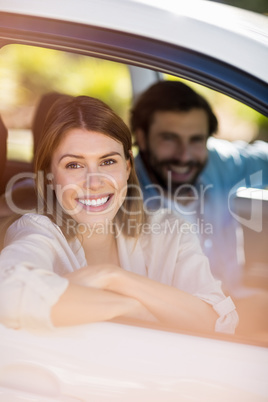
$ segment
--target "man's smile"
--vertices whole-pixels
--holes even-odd
[[[187,174],[192,170],[193,166],[194,165],[186,165],[182,166],[176,165],[170,165],[167,169],[175,173],[183,175]]]

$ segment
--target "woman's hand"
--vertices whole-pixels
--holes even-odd
[[[217,318],[217,313],[207,303],[192,295],[184,292],[171,286],[165,285],[134,273],[125,270],[115,265],[109,264],[101,264],[103,265],[87,266],[65,276],[71,284],[98,289],[99,290],[108,291],[126,298],[129,298],[139,303],[138,309],[142,308],[146,312],[145,317],[132,311],[129,315],[125,313],[124,317],[138,317],[143,320],[156,321],[169,327],[174,327],[181,330],[188,330],[209,333],[214,332],[215,323]]]
[[[113,290],[114,285],[113,284],[119,280],[120,281],[126,271],[118,266],[110,264],[101,264],[103,265],[86,266],[74,272],[65,275],[64,277],[68,279],[70,283],[70,288],[73,292],[78,288],[77,285],[86,288],[96,288],[91,290],[92,294],[85,293],[85,297],[92,298],[94,301],[94,314],[92,311],[90,317],[96,314],[96,318],[90,318],[90,321],[85,321],[87,322],[104,320],[101,317],[108,317],[110,313],[115,315],[104,319],[105,320],[112,319],[116,322],[129,323],[137,323],[141,324],[143,322],[158,323],[157,319],[147,308],[143,306],[141,302],[134,298],[127,297]],[[76,312],[73,319],[78,323],[83,322],[84,316]],[[79,295],[82,298],[84,290],[80,288]],[[99,291],[103,293],[100,294],[100,299],[98,299]],[[101,297],[103,297],[103,303],[101,303]],[[87,316],[88,305],[85,314]],[[99,306],[96,310],[96,308],[99,302]],[[65,325],[61,323],[57,325]],[[86,304],[83,304],[83,309]],[[115,310],[114,303],[115,305],[117,310]],[[68,315],[68,320],[71,318]],[[98,313],[98,308],[100,309]]]
[[[78,285],[83,286],[106,290],[109,289],[111,282],[117,278],[123,273],[123,269],[118,266],[111,264],[102,264],[100,265],[86,266],[71,273],[65,275],[64,277],[68,279],[70,283]]]

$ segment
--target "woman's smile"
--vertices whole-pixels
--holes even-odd
[[[57,199],[63,209],[79,223],[81,222],[90,224],[107,220],[112,221],[120,208],[125,198],[127,191],[127,182],[130,171],[130,163],[125,157],[122,144],[107,135],[79,128],[69,130],[65,135],[59,146],[55,151],[52,158],[51,169],[53,176],[53,187],[55,191]]]
[[[83,206],[84,209],[90,212],[101,212],[107,209],[110,205],[113,198],[113,194],[107,194],[109,195],[91,196],[83,198],[77,198],[76,201]]]

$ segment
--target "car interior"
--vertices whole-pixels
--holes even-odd
[[[111,106],[128,124],[131,105],[135,97],[155,81],[163,79],[186,81],[184,79],[155,71],[91,57],[55,50],[38,48],[33,46],[11,44],[0,49],[1,68],[3,72],[0,77],[0,87],[7,95],[1,98],[0,106],[0,217],[3,221],[10,213],[5,202],[5,191],[12,192],[14,205],[24,210],[31,210],[36,203],[33,187],[34,152],[41,136],[41,130],[36,130],[36,112],[44,95],[62,93],[73,95],[87,95],[98,97]],[[245,285],[268,291],[268,254],[267,247],[268,225],[268,188],[249,192],[244,189],[235,198],[237,211],[245,221],[251,218],[251,209],[253,201],[261,215],[255,218],[261,221],[261,230],[253,230],[245,225],[243,226],[245,247]],[[243,141],[268,140],[268,129],[267,118],[254,110],[222,94],[187,80],[187,84],[206,96],[213,105],[220,122],[218,137],[232,141]],[[248,338],[246,342],[268,343],[268,326],[266,322],[267,333],[262,333],[255,338]],[[258,308],[249,304],[246,309]],[[41,107],[46,110],[47,105]]]

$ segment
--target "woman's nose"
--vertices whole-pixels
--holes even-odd
[[[104,181],[103,174],[102,174],[98,172],[87,172],[85,176],[84,183],[84,188],[94,190],[96,190],[102,187],[103,185],[103,179]]]

